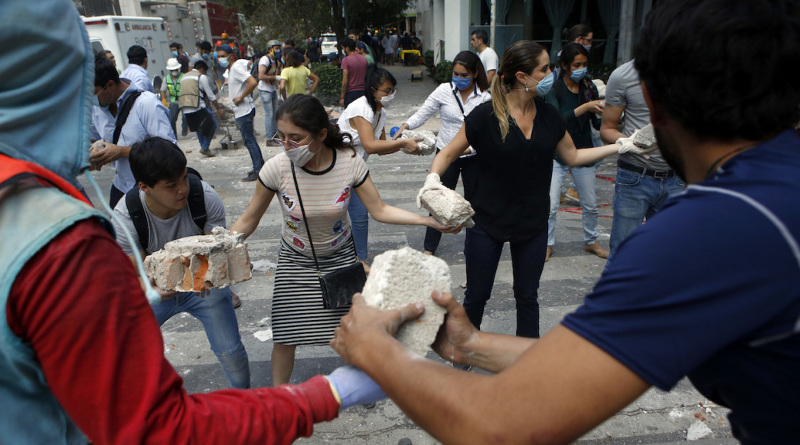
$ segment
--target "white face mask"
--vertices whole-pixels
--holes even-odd
[[[316,153],[311,152],[309,148],[310,144],[306,144],[292,149],[287,150],[284,146],[284,151],[289,158],[293,163],[299,167],[302,167],[310,161],[314,157]]]
[[[394,99],[395,98],[396,90],[395,92],[382,98],[381,99],[380,101],[383,107],[389,107],[391,103]]]

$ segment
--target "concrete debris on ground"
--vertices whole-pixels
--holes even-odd
[[[231,235],[224,227],[215,227],[210,235],[201,235],[183,238],[166,243],[163,249],[156,252],[147,257],[144,262],[145,270],[161,290],[187,291],[200,291],[216,288],[223,288],[252,278],[248,251],[242,234]]]
[[[421,302],[426,307],[420,318],[405,323],[398,330],[396,337],[411,350],[423,356],[428,352],[444,319],[446,310],[434,302],[431,296],[432,291],[451,292],[450,272],[447,263],[442,259],[427,255],[408,247],[404,247],[400,249],[388,251],[375,257],[369,275],[362,292],[367,304],[385,310],[399,309],[413,303]]]

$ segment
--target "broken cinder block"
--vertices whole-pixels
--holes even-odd
[[[398,330],[396,337],[411,350],[423,356],[428,352],[444,319],[446,310],[434,302],[430,294],[434,290],[450,293],[451,287],[449,268],[443,260],[419,252],[408,247],[396,250],[388,251],[375,257],[362,293],[367,304],[385,310],[399,309],[413,303],[422,302],[426,309],[420,318],[406,322]]]
[[[420,201],[423,207],[430,212],[433,217],[442,224],[447,225],[461,225],[467,228],[474,226],[474,222],[471,218],[475,213],[468,201],[455,191],[448,189],[443,190],[429,190],[422,194]]]
[[[421,138],[424,140],[417,143],[421,150],[419,154],[424,156],[429,155],[435,152],[436,136],[431,130],[406,130],[401,134],[400,138]],[[408,153],[404,148],[404,152]]]
[[[187,291],[200,291],[216,288],[223,288],[239,282],[248,280],[252,277],[249,257],[243,234],[232,235],[224,227],[215,227],[210,235],[200,235],[183,238],[166,243],[163,249],[152,254],[143,261],[147,275],[154,279],[156,285],[162,290]]]

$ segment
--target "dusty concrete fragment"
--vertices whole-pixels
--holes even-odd
[[[592,81],[597,89],[598,91],[599,98],[605,98],[606,88],[606,84],[600,79],[592,79]]]
[[[201,235],[183,238],[166,243],[163,249],[152,254],[144,260],[145,269],[149,277],[153,278],[157,286],[164,290],[187,291],[199,291],[215,288],[223,288],[251,278],[249,255],[242,234],[231,235],[227,230],[221,227],[215,227],[211,235]]]
[[[704,423],[698,420],[692,424],[689,428],[687,432],[687,441],[692,441],[701,439],[713,433],[713,431]]]
[[[647,125],[638,130],[635,131],[630,137],[631,140],[635,145],[644,149],[650,149],[657,148],[657,144],[652,124],[647,124]]]
[[[106,143],[102,140],[97,140],[92,144],[91,149],[93,151],[98,151],[102,150],[106,148]]]
[[[435,152],[436,136],[431,130],[406,130],[401,134],[400,138],[421,138],[424,140],[418,143],[418,145],[421,149],[420,155],[429,155]],[[408,153],[404,148],[404,152]]]
[[[434,218],[439,222],[446,225],[457,225],[461,224],[465,227],[471,227],[475,225],[471,218],[475,213],[469,202],[456,192],[449,189],[443,190],[430,190],[423,193],[420,199],[423,208],[429,211]]]
[[[411,350],[423,356],[428,352],[444,319],[446,310],[434,302],[431,297],[431,292],[435,290],[451,292],[451,286],[449,268],[443,260],[420,252],[407,247],[396,250],[388,251],[375,257],[369,275],[362,292],[367,304],[386,310],[397,309],[416,302],[422,302],[426,309],[419,319],[410,321],[401,326],[396,337]]]

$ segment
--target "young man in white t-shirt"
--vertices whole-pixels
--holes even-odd
[[[242,181],[248,182],[257,180],[259,172],[264,163],[263,157],[254,135],[254,123],[255,109],[251,95],[258,83],[254,77],[250,74],[249,61],[244,59],[237,59],[232,47],[228,45],[220,45],[217,49],[220,67],[227,68],[227,80],[229,88],[229,98],[232,104],[237,124],[252,161],[253,168]]]
[[[276,60],[276,55],[280,49],[280,42],[271,39],[268,43],[269,49],[269,53],[262,56],[258,62],[259,66],[258,71],[258,87],[260,96],[265,112],[265,129],[267,145],[271,145],[271,140],[277,130],[277,126],[275,115],[277,108],[278,95],[277,94],[277,84],[280,80],[280,74],[281,70],[280,61]]]
[[[471,43],[473,47],[477,52],[486,72],[488,82],[490,84],[496,73],[498,66],[498,57],[496,53],[492,48],[488,47],[488,35],[484,30],[479,29],[472,32],[471,37]]]

